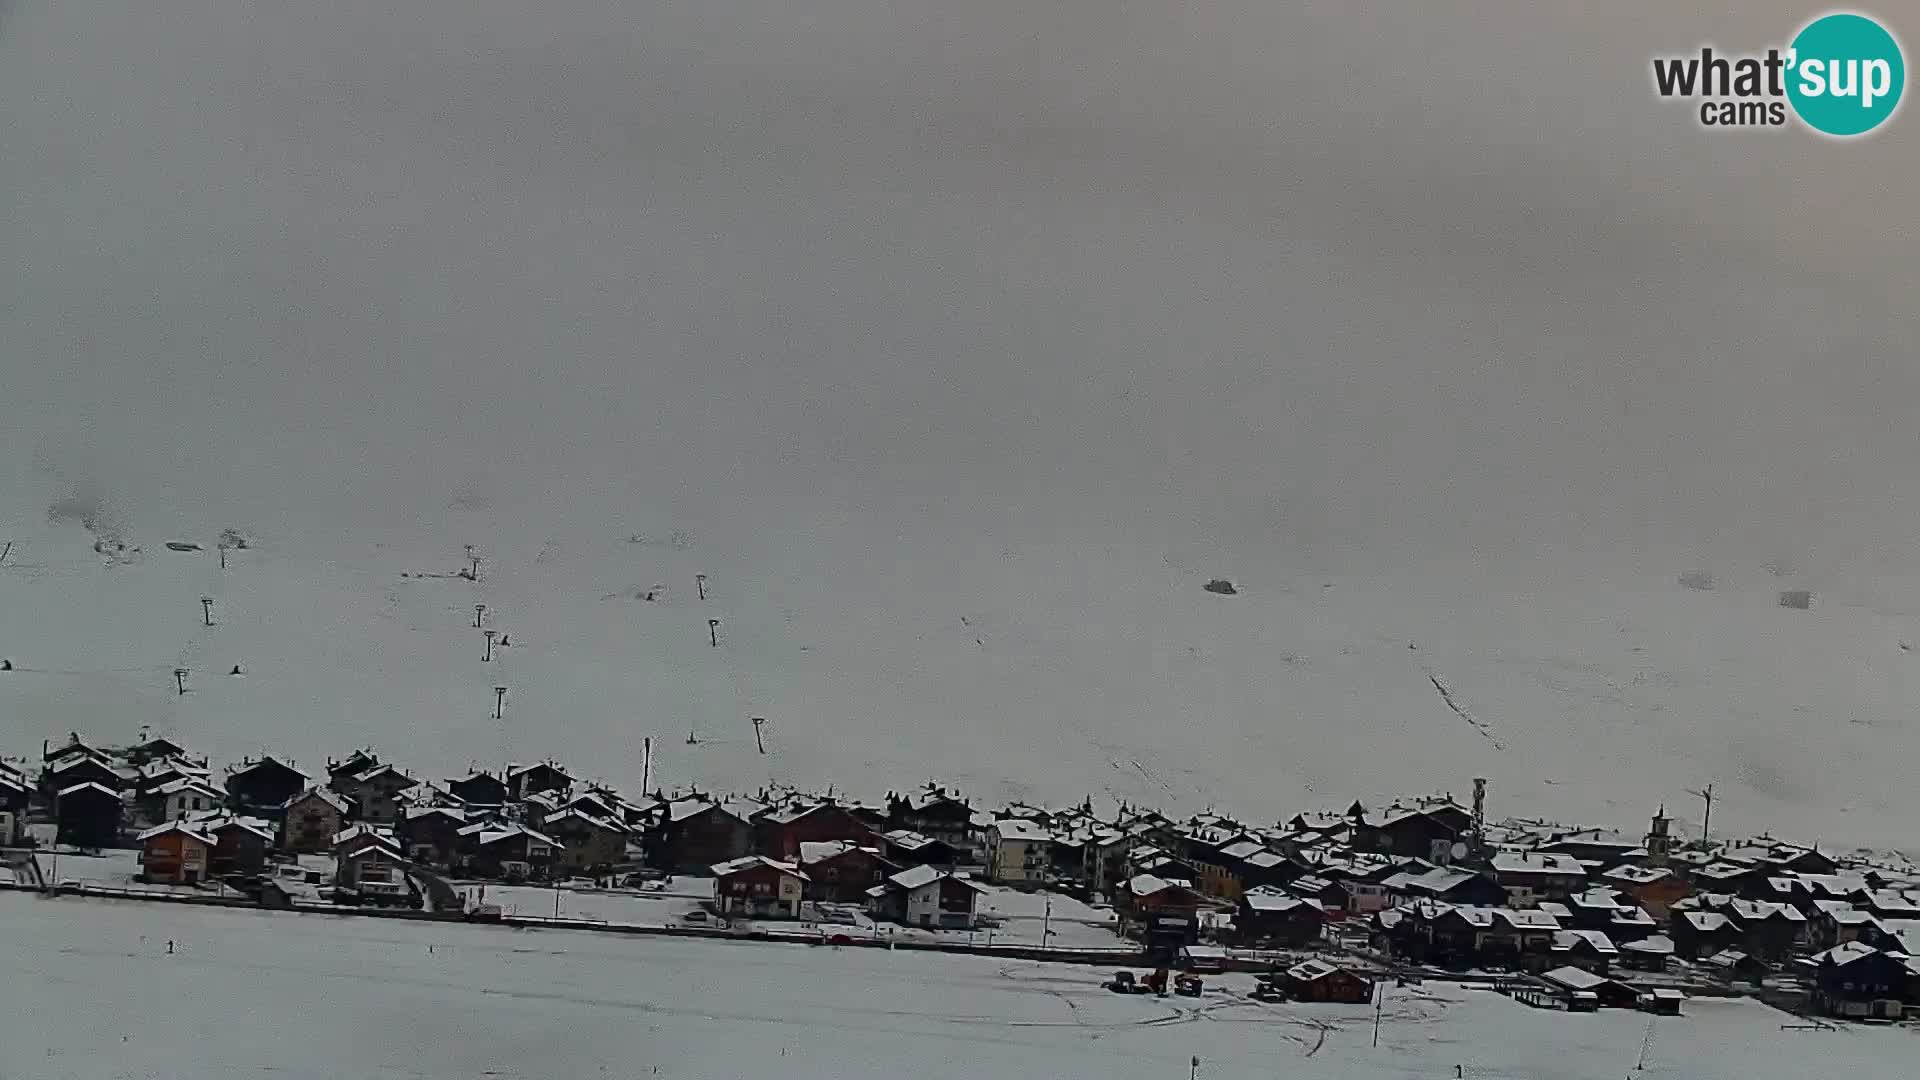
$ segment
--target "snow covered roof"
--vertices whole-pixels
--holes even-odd
[[[1543,978],[1564,988],[1576,991],[1591,991],[1611,981],[1576,967],[1568,966],[1554,969],[1543,974]]]
[[[1671,871],[1661,868],[1632,865],[1621,865],[1606,871],[1602,876],[1607,879],[1634,885],[1648,884],[1672,877]]]
[[[478,843],[482,846],[489,846],[523,836],[530,841],[542,843],[555,848],[564,846],[559,841],[544,833],[518,824],[502,825],[494,824],[479,830],[478,835]],[[468,830],[460,830],[464,835]]]
[[[1655,955],[1672,955],[1675,951],[1675,944],[1669,936],[1662,934],[1655,934],[1640,940],[1628,942],[1618,946],[1622,950]]]
[[[183,777],[155,787],[152,793],[162,796],[168,796],[176,794],[198,794],[208,796],[217,800],[224,800],[225,795],[207,784],[191,777]]]
[[[1302,982],[1313,982],[1342,971],[1340,967],[1322,960],[1315,959],[1302,962],[1286,969],[1286,973],[1289,978]]]
[[[349,844],[371,842],[391,849],[397,853],[400,847],[392,836],[367,824],[356,824],[340,831],[333,836],[332,846],[337,847]]]
[[[675,822],[685,821],[720,805],[710,800],[691,798],[672,801],[668,806],[668,820]]]
[[[120,792],[95,782],[90,781],[77,784],[56,791],[56,798],[59,798],[90,791],[107,795],[117,800],[123,800]]]
[[[1725,928],[1732,924],[1732,920],[1725,915],[1718,912],[1688,911],[1681,917],[1698,932],[1710,932]]]
[[[1516,929],[1534,929],[1557,930],[1560,924],[1557,918],[1550,913],[1538,910],[1491,909],[1495,918],[1506,922]]]
[[[883,837],[888,843],[905,851],[915,851],[934,843],[933,839],[911,830],[901,829],[884,833]]]
[[[1489,863],[1496,874],[1550,874],[1585,877],[1587,871],[1578,860],[1566,855],[1540,852],[1500,853],[1493,856]]]
[[[1029,842],[1046,841],[1053,839],[1053,829],[1034,821],[1014,818],[995,821],[991,828],[1002,841],[1025,841]]]
[[[1606,956],[1617,955],[1618,949],[1609,937],[1603,932],[1591,930],[1560,930],[1555,933],[1553,947],[1554,951],[1567,951],[1578,947],[1583,943],[1593,948],[1599,955]]]
[[[1859,941],[1844,943],[1817,954],[1811,958],[1814,963],[1819,964],[1831,963],[1837,966],[1843,966],[1880,953],[1880,950]]]
[[[136,839],[143,844],[148,841],[168,834],[177,833],[198,841],[208,846],[215,846],[216,840],[206,833],[184,822],[172,821],[139,833]]]
[[[329,788],[310,788],[290,798],[282,805],[282,809],[290,809],[294,806],[307,800],[317,798],[326,803],[337,811],[343,814],[349,812],[349,802],[345,797]]]
[[[1168,879],[1152,874],[1138,874],[1126,883],[1127,892],[1136,897],[1146,897],[1170,888],[1183,888],[1191,891],[1191,886],[1185,881],[1174,879]]]
[[[432,806],[410,806],[405,809],[404,816],[407,820],[415,820],[426,817],[438,815],[464,822],[466,818],[466,811],[460,808],[436,805]]]
[[[1240,860],[1246,859],[1265,850],[1261,844],[1250,840],[1246,840],[1231,844],[1219,850],[1219,854],[1224,858]]]
[[[830,859],[837,855],[842,855],[860,846],[850,840],[801,840],[800,845],[800,866],[809,866],[823,859]]]
[[[214,835],[233,829],[239,829],[253,834],[264,840],[271,841],[274,837],[272,824],[262,819],[229,814],[223,811],[188,822]]]
[[[793,863],[779,861],[760,855],[751,855],[725,862],[714,864],[710,868],[715,877],[725,877],[758,867],[765,867],[805,880],[811,880],[809,876]]]
[[[1263,887],[1248,891],[1242,895],[1242,899],[1252,911],[1268,914],[1282,913],[1297,908],[1314,908],[1310,901],[1294,895]]]
[[[543,828],[552,828],[574,822],[578,822],[599,829],[623,834],[629,832],[626,826],[608,817],[590,814],[576,808],[570,808],[559,813],[546,817],[542,823]]]
[[[230,770],[230,775],[235,777],[247,775],[249,773],[270,768],[290,772],[305,778],[308,774],[293,766],[280,761],[269,754],[255,761],[237,766]]]

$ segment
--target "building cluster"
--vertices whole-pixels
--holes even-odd
[[[108,750],[75,737],[44,749],[39,776],[0,767],[0,839],[19,844],[30,815],[55,821],[60,842],[86,847],[138,845],[148,879],[173,883],[253,880],[294,893],[302,883],[300,856],[330,856],[333,890],[358,902],[420,904],[412,878],[539,882],[585,877],[604,884],[670,873],[711,876],[715,912],[757,919],[802,918],[804,909],[842,905],[914,927],[968,929],[976,926],[982,883],[1066,892],[1114,908],[1119,932],[1165,958],[1211,942],[1258,949],[1307,949],[1334,937],[1413,964],[1538,975],[1576,1001],[1632,998],[1626,984],[1682,966],[1732,981],[1798,977],[1815,1008],[1839,1016],[1890,1016],[1920,1005],[1920,871],[1764,838],[1747,844],[1679,843],[1662,809],[1640,835],[1484,817],[1479,787],[1470,807],[1446,795],[1296,815],[1267,827],[1212,813],[1179,820],[1136,805],[1101,814],[1090,801],[1060,810],[1019,803],[988,809],[935,782],[873,802],[775,787],[730,797],[692,790],[622,794],[607,784],[583,782],[552,760],[436,781],[420,780],[363,748],[313,774],[275,757],[241,760],[216,780],[207,760],[162,737]]]

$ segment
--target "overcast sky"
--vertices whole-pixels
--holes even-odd
[[[459,496],[525,509],[639,501],[707,517],[780,505],[890,514],[1030,512],[1049,529],[1117,521],[1286,550],[1536,552],[1581,545],[1627,556],[1904,557],[1915,527],[1915,120],[1846,146],[1798,130],[1704,134],[1686,106],[1652,98],[1650,54],[1779,44],[1809,13],[1777,2],[1678,16],[1659,4],[1614,4],[1575,16],[1504,0],[1461,15],[1345,4],[904,2],[367,0],[86,6],[8,0],[0,17],[1,491],[30,503],[88,487],[134,512],[310,520],[431,514]]]

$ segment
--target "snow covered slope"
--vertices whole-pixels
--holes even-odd
[[[1806,14],[1784,3],[1700,16],[1623,4],[1576,16],[1503,2],[1488,34],[1453,16],[1306,14],[1284,5],[983,6],[815,3],[206,0],[183,9],[13,1],[0,14],[0,482],[0,657],[0,735],[17,753],[76,728],[107,738],[156,724],[227,758],[273,748],[309,764],[364,742],[429,775],[550,753],[614,782],[637,780],[642,736],[657,737],[662,780],[740,789],[773,778],[874,792],[940,775],[984,798],[1122,796],[1256,815],[1492,777],[1495,809],[1634,823],[1716,780],[1726,827],[1897,846],[1914,811],[1920,581],[1912,456],[1916,267],[1904,178],[1915,174],[1913,120],[1844,148],[1793,131],[1714,139],[1646,88],[1646,57],[1711,41],[1778,41]],[[472,605],[486,602],[513,643],[484,665]],[[228,527],[255,540],[222,574],[210,545]],[[480,583],[451,579],[470,543],[485,556]],[[1813,589],[1812,611],[1778,607],[1781,588]],[[751,716],[768,718],[768,755],[752,748]]]

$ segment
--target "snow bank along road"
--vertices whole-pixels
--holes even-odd
[[[1121,998],[1099,989],[1100,972],[1045,964],[803,947],[748,947],[659,939],[613,939],[560,932],[501,933],[472,927],[398,924],[0,894],[0,966],[14,975],[0,1020],[0,1074],[12,1079],[152,1076],[330,1078],[738,1077],[767,1074],[793,1078],[1042,1076],[1161,1079],[1185,1075],[1195,1054],[1203,1077],[1311,1077],[1365,1080],[1453,1075],[1548,1080],[1619,1080],[1639,1058],[1648,1020],[1637,1014],[1572,1015],[1534,1011],[1492,994],[1444,987],[1390,991],[1379,1048],[1372,1048],[1370,1008],[1266,1006],[1245,1001],[1234,978],[1214,980],[1204,1000]],[[1692,1001],[1686,1018],[1658,1020],[1643,1077],[1703,1080],[1830,1076],[1875,1080],[1906,1076],[1912,1037],[1896,1031],[1781,1032],[1778,1013],[1752,1003]]]

